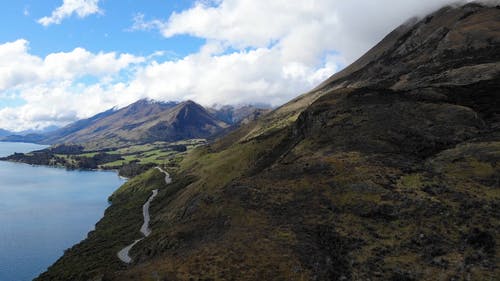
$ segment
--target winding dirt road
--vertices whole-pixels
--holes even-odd
[[[132,259],[129,254],[130,250],[138,243],[151,234],[151,230],[149,226],[150,220],[149,208],[151,203],[158,194],[158,189],[152,190],[152,194],[149,198],[145,203],[142,208],[144,221],[142,226],[140,230],[144,237],[136,240],[131,244],[121,250],[117,253],[117,257],[124,263],[131,263]],[[156,167],[159,171],[165,174],[165,184],[171,184],[172,180],[168,172],[165,171],[159,167]]]

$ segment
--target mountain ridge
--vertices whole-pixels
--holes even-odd
[[[465,6],[444,8],[419,21],[395,31],[341,75],[333,76],[314,90],[239,128],[207,146],[195,149],[182,160],[178,169],[170,169],[174,184],[158,186],[164,175],[153,170],[139,176],[119,189],[111,198],[112,203],[106,214],[86,240],[67,251],[64,256],[37,280],[264,280],[496,280],[500,273],[497,262],[500,254],[498,201],[500,146],[498,93],[500,89],[499,57],[490,50],[500,50],[499,20],[500,8],[469,4]],[[152,235],[137,244],[131,252],[134,263],[126,266],[117,260],[115,253],[135,239],[134,229],[141,224],[140,207],[153,189],[159,188],[158,196],[150,207]],[[484,65],[493,66],[477,74]]]
[[[158,141],[175,141],[192,138],[206,138],[222,134],[239,122],[247,122],[268,111],[249,105],[242,107],[224,106],[219,109],[211,108],[206,108],[190,100],[182,102],[164,102],[148,99],[141,99],[121,109],[113,108],[97,114],[89,118],[76,121],[56,130],[44,133],[17,134],[6,131],[1,133],[2,141],[33,142],[50,145],[59,144],[83,144],[92,149],[99,149],[133,144],[137,144]],[[106,141],[113,138],[116,143]]]
[[[8,131],[9,130],[0,129],[0,137],[8,136],[13,134],[12,132]]]

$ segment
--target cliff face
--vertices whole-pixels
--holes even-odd
[[[174,184],[162,187],[151,208],[153,234],[135,247],[131,254],[135,262],[130,266],[121,265],[114,254],[134,237],[128,231],[136,221],[112,213],[141,212],[141,188],[136,187],[161,179],[162,174],[149,172],[117,192],[113,205],[88,239],[71,250],[37,280],[494,280],[499,277],[500,173],[500,55],[500,8],[470,4],[462,7],[445,8],[419,21],[400,27],[353,65],[329,79],[317,88],[255,121],[245,125],[209,146],[194,151],[187,156],[173,176]],[[98,257],[100,263],[90,262]]]
[[[405,90],[432,86],[463,85],[485,80],[490,80],[499,75],[500,70],[496,62],[500,57],[498,50],[500,35],[498,8],[494,7],[486,9],[477,4],[469,4],[459,9],[450,7],[446,7],[415,23],[411,21],[392,32],[381,42],[355,63],[341,72],[333,76],[322,84],[320,88],[359,87],[372,87]]]

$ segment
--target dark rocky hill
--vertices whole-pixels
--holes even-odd
[[[153,169],[123,186],[112,197],[113,204],[86,240],[67,251],[62,258],[36,280],[499,280],[500,240],[500,105],[500,8],[469,4],[461,7],[446,7],[423,19],[407,23],[390,34],[365,56],[312,91],[299,97],[253,122],[242,126],[209,146],[198,149],[188,154],[173,173],[173,185],[160,185],[164,175]],[[116,257],[116,252],[139,237],[141,206],[155,187],[161,189],[151,208],[153,233],[134,247],[131,253],[134,261],[131,265],[122,264]]]

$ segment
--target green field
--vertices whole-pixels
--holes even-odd
[[[119,170],[120,174],[124,173],[126,177],[132,177],[147,170],[152,167],[160,165],[171,168],[176,167],[186,153],[195,148],[207,144],[206,139],[191,139],[175,142],[159,142],[100,150],[92,150],[87,147],[71,144],[63,144],[50,147],[46,149],[25,154],[15,154],[5,158],[5,160],[36,165],[45,165],[63,167],[70,169],[96,169]]]
[[[176,161],[176,158],[181,157],[188,151],[196,147],[206,144],[206,140],[202,139],[192,139],[170,143],[168,142],[158,142],[141,145],[135,145],[124,147],[109,151],[106,151],[107,154],[114,155],[119,155],[123,159],[105,163],[98,166],[99,168],[106,169],[114,169],[130,163],[167,165],[173,161]],[[94,157],[99,152],[86,152],[86,153],[75,155],[77,157]],[[174,146],[184,146],[187,151],[178,151],[174,149]]]

